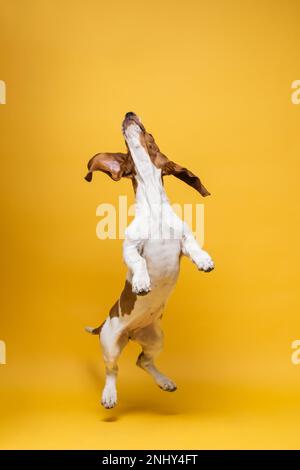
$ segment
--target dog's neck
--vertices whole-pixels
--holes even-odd
[[[136,174],[135,176],[137,185],[136,192],[136,213],[147,210],[153,215],[159,213],[163,203],[168,203],[168,199],[162,183],[161,170],[155,167],[147,151],[140,141],[140,128],[136,125],[129,125],[125,132],[125,136],[135,167]]]

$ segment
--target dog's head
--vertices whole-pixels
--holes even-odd
[[[137,128],[139,128],[139,130],[141,133],[145,133],[146,132],[145,128],[142,123],[140,118],[133,112],[127,112],[122,123],[122,131],[126,141],[126,132],[129,126],[133,126]]]
[[[161,170],[161,174],[162,178],[168,175],[172,175],[183,181],[194,188],[204,197],[210,194],[203,185],[198,177],[186,168],[168,159],[165,155],[161,153],[152,135],[147,132],[139,117],[134,112],[128,112],[125,116],[122,125],[122,130],[127,148],[127,153],[103,153],[97,154],[89,161],[88,166],[89,171],[85,178],[87,181],[91,181],[93,171],[101,171],[109,175],[114,181],[118,181],[123,177],[131,178],[135,187],[136,183],[135,178],[136,173],[135,166],[127,141],[128,133],[134,134],[136,141],[144,147],[155,167]]]

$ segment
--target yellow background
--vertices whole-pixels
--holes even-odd
[[[299,401],[300,367],[291,363],[291,341],[300,338],[299,290],[299,138],[300,106],[291,104],[292,82],[300,77],[299,49],[300,39],[299,19],[300,9],[298,0],[232,1],[158,1],[0,0],[0,79],[7,83],[7,105],[0,106],[1,192],[1,313],[0,338],[7,344],[7,365],[0,366],[1,448],[299,448]],[[165,348],[158,364],[179,384],[176,394],[163,394],[135,364],[139,346],[130,343],[120,361],[119,406],[110,412],[100,408],[99,401],[103,380],[103,366],[97,339],[84,333],[84,325],[96,325],[103,320],[122,289],[126,269],[121,260],[121,240],[101,241],[96,238],[96,208],[102,201],[116,204],[121,193],[134,197],[128,180],[117,183],[98,173],[91,185],[83,180],[88,159],[97,151],[124,151],[120,125],[126,111],[137,111],[163,151],[171,158],[198,174],[213,195],[205,200],[205,246],[216,262],[216,270],[208,275],[198,272],[187,259],[182,264],[180,279],[164,314]],[[165,184],[172,203],[204,203],[199,194],[171,176]]]

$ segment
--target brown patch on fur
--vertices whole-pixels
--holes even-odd
[[[137,188],[137,182],[135,178],[132,178],[132,181],[131,179],[133,188],[135,194],[136,194]]]
[[[119,317],[119,299],[113,306],[110,310],[109,313],[110,318],[117,317]]]
[[[127,280],[126,279],[125,285],[120,297],[120,308],[121,314],[125,315],[130,315],[134,307],[137,298],[136,294],[132,292],[132,287],[131,283]]]
[[[148,133],[145,130],[145,132],[141,134],[140,138],[141,144],[145,149],[149,155],[152,162],[158,169],[162,169],[167,162],[169,161],[167,157],[161,153],[152,135]]]

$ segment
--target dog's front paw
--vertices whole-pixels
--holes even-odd
[[[146,272],[142,275],[134,275],[132,279],[132,290],[135,294],[140,295],[144,295],[151,291],[150,279],[149,276],[147,272]]]
[[[117,392],[115,387],[109,386],[105,386],[103,390],[101,402],[102,406],[107,409],[113,408],[117,403]]]
[[[213,270],[214,268],[214,263],[209,254],[204,251],[202,251],[200,255],[194,260],[196,265],[197,265],[198,269],[205,272],[209,272]]]

